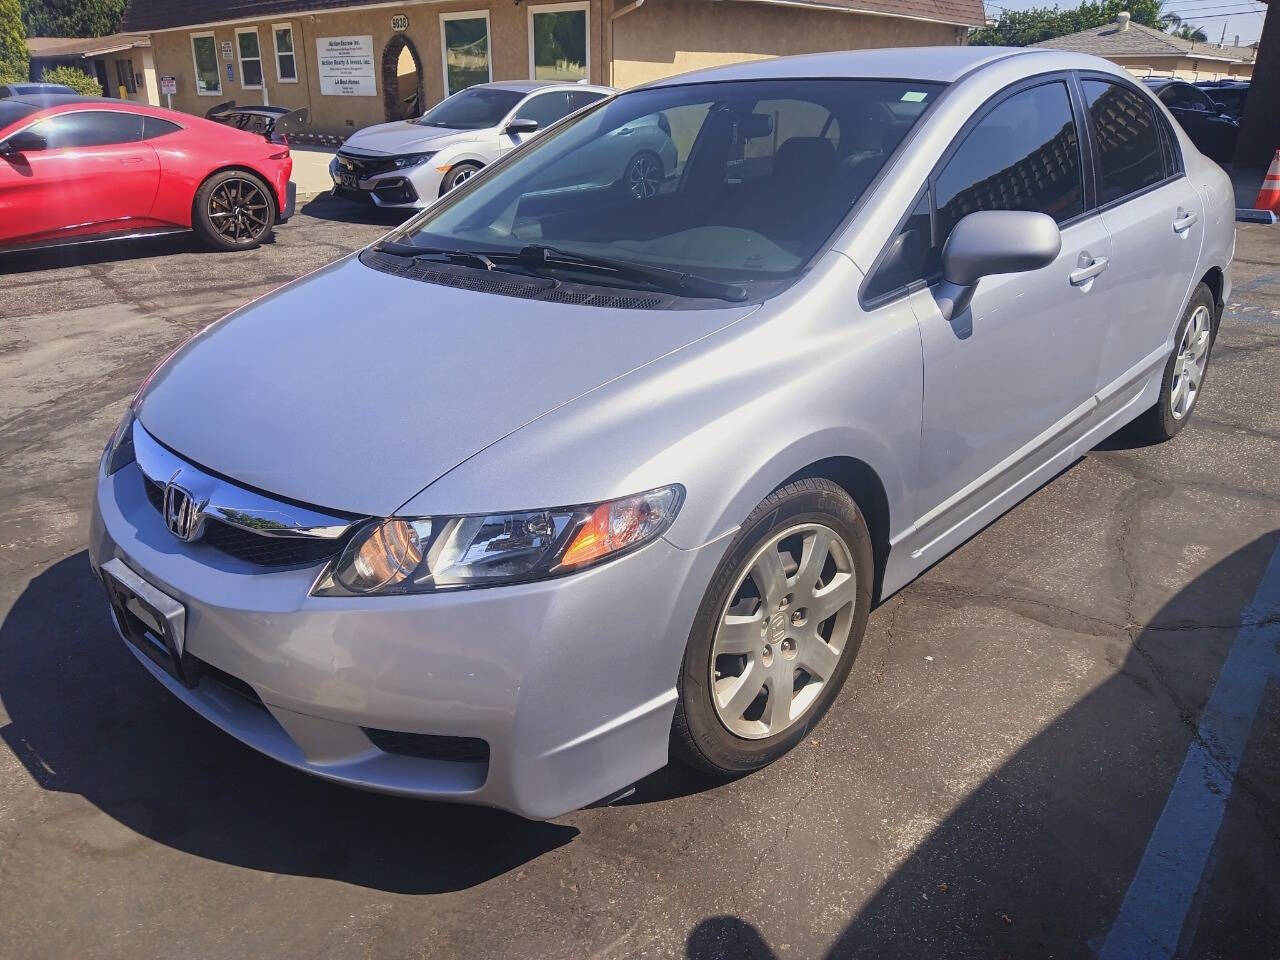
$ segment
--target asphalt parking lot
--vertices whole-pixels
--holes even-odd
[[[466,957],[477,958],[1094,957],[1274,958],[1280,955],[1280,398],[1280,227],[1241,227],[1235,284],[1194,421],[1173,443],[1148,448],[1116,436],[876,610],[848,684],[816,734],[776,765],[738,782],[716,783],[672,768],[648,778],[622,803],[536,824],[494,811],[381,797],[326,784],[266,760],[198,718],[153,681],[116,638],[84,552],[91,481],[102,446],[139,381],[174,344],[229,310],[374,238],[390,224],[360,222],[358,210],[320,199],[256,253],[211,254],[184,237],[0,257],[0,957]]]

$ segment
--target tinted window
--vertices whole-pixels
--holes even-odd
[[[148,116],[144,118],[144,139],[151,140],[182,129],[179,125],[166,120]]]
[[[888,159],[892,137],[880,136],[874,144],[850,133],[865,117],[880,116],[883,130],[896,130],[892,103],[927,104],[936,98],[940,85],[896,80],[801,79],[736,81],[635,89],[621,94],[599,107],[574,116],[520,150],[514,160],[406,224],[397,234],[423,245],[514,253],[532,242],[553,245],[564,250],[689,271],[734,283],[771,282],[792,278],[816,254]],[[626,177],[638,155],[648,157],[658,178],[654,191],[639,196],[628,190]]]
[[[435,126],[453,129],[481,129],[496,126],[520,101],[523,95],[517,91],[489,88],[469,88],[444,100],[420,118],[411,122],[426,126]]]
[[[94,110],[59,115],[40,122],[33,130],[46,138],[49,149],[97,146],[137,142],[143,139],[143,119],[141,115],[118,112]]]
[[[1213,111],[1213,105],[1210,99],[1203,93],[1189,84],[1171,84],[1160,91],[1159,98],[1167,105],[1172,108],[1205,111]]]
[[[937,213],[936,236],[941,244],[955,224],[967,214],[985,210],[1021,210],[1047,213],[1060,224],[1083,212],[1083,191],[1078,136],[1065,83],[1055,82],[1025,90],[997,104],[970,132],[935,180],[935,200]]]
[[[575,111],[598,101],[606,96],[606,94],[588,91],[573,91],[568,93],[569,106],[571,111]]]
[[[1120,84],[1091,79],[1082,81],[1089,110],[1099,163],[1098,178],[1099,202],[1105,204],[1122,198],[1163,180],[1166,175],[1165,160],[1154,106],[1134,90]]]
[[[0,100],[0,131],[35,112],[36,108],[28,104],[5,100]]]
[[[563,92],[556,92],[532,97],[521,106],[516,114],[516,119],[524,119],[535,120],[541,128],[545,128],[569,114],[570,110],[567,93]]]

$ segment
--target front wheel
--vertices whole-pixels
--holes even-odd
[[[1159,398],[1154,406],[1145,412],[1135,423],[1136,430],[1149,441],[1161,442],[1172,438],[1183,428],[1200,396],[1215,335],[1215,300],[1209,287],[1202,282],[1194,291],[1180,321],[1175,338],[1175,349],[1165,365]]]
[[[721,562],[696,617],[677,684],[679,696],[672,733],[672,754],[686,763],[723,777],[745,773],[770,763],[799,743],[827,710],[847,676],[864,633],[870,608],[873,565],[869,534],[858,507],[844,490],[827,480],[809,479],[790,483],[771,494],[753,511]]]
[[[193,229],[206,244],[220,250],[238,250],[256,248],[270,233],[276,221],[276,204],[266,183],[251,173],[233,170],[220,172],[208,178],[197,191],[193,211]]]
[[[481,165],[467,161],[453,165],[443,179],[440,192],[442,196],[446,193],[468,180],[482,169]]]

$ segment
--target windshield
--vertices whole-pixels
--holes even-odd
[[[544,246],[590,258],[605,258],[691,273],[726,283],[784,281],[799,272],[835,230],[901,141],[940,92],[942,85],[923,81],[839,80],[760,80],[650,88],[619,95],[533,140],[512,161],[404,225],[392,237],[421,247],[512,253],[531,246]]]
[[[520,92],[493,88],[470,88],[445,99],[421,117],[411,122],[421,125],[467,130],[488,128],[497,125],[525,96]]]

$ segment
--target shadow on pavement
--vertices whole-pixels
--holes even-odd
[[[43,789],[78,794],[131,830],[154,841],[208,859],[275,873],[325,877],[390,892],[418,894],[462,890],[501,874],[571,841],[579,831],[569,826],[530,822],[499,811],[377,795],[325,783],[263,757],[210,725],[164,691],[133,658],[113,630],[100,587],[90,571],[86,552],[81,552],[51,566],[31,581],[0,625],[0,701],[11,720],[0,736]]]
[[[391,228],[399,225],[419,211],[409,210],[377,207],[371,202],[367,204],[336,198],[328,193],[324,193],[302,205],[299,212],[311,217],[345,223],[381,225]]]
[[[192,253],[213,255],[222,254],[231,257],[246,255],[251,256],[254,251],[218,251],[204,244],[190,231],[128,239],[103,240],[21,251],[0,252],[0,275],[32,272],[78,266],[88,266]],[[263,243],[273,244],[278,236],[274,234]],[[288,229],[287,225],[279,229]]]
[[[1116,642],[1116,673],[1060,716],[975,789],[886,880],[828,948],[827,958],[1094,957],[1114,920],[1183,761],[1194,730],[1240,622],[1280,538],[1280,530],[1260,538],[1211,568],[1177,593],[1137,635],[1126,656]],[[1272,957],[1280,940],[1280,889],[1273,866],[1280,861],[1280,797],[1266,775],[1280,764],[1280,757],[1250,755],[1272,748],[1278,737],[1259,711],[1221,828],[1176,955],[1195,957]],[[777,955],[748,917],[712,916],[696,924],[685,941],[688,960],[776,960]],[[820,887],[789,892],[784,914],[801,926],[828,897]],[[1219,869],[1214,865],[1249,864],[1252,868]]]

